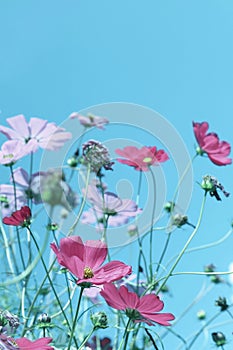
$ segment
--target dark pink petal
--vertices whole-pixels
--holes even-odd
[[[125,310],[127,307],[127,303],[120,297],[118,289],[116,288],[114,284],[108,283],[106,283],[100,293],[104,298],[108,305],[118,310]]]
[[[30,340],[26,338],[19,338],[15,340],[17,344],[20,348],[20,350],[53,350],[54,348],[48,344],[52,342],[52,338],[48,338],[44,337],[46,338],[41,338],[37,340],[33,341]]]
[[[159,313],[157,314],[140,312],[142,316],[143,316],[147,319],[159,324],[163,325],[164,326],[169,326],[170,324],[169,320],[170,321],[174,320],[174,315],[170,313]]]
[[[119,294],[122,300],[124,300],[127,306],[127,308],[134,309],[138,309],[139,303],[140,303],[140,299],[137,294],[133,292],[129,292],[127,288],[125,286],[121,286],[119,289]]]
[[[64,238],[60,240],[60,250],[62,253],[63,254],[69,257],[73,256],[77,256],[82,260],[83,260],[84,252],[84,245],[82,241],[81,237],[77,236],[73,236],[65,238]]]
[[[195,122],[193,122],[193,128],[196,139],[200,147],[202,148],[203,142],[203,140],[206,135],[206,133],[209,127],[209,124],[206,122],[199,123]]]
[[[140,298],[140,304],[138,308],[137,308],[140,313],[143,312],[148,312],[152,313],[161,311],[163,309],[164,305],[164,304],[159,298],[159,297],[153,294],[148,294],[150,295],[145,295]]]
[[[105,261],[107,254],[107,247],[105,243],[100,241],[96,241],[92,240],[93,241],[87,241],[85,244],[85,253],[83,258],[84,264],[94,270],[95,269],[99,268],[100,265]]]
[[[232,163],[232,159],[223,157],[221,154],[208,154],[209,159],[215,164],[220,166],[227,165]]]
[[[132,273],[132,269],[131,266],[127,265],[122,262],[118,261],[111,261],[98,269],[94,271],[94,276],[92,279],[92,283],[95,284],[94,280],[98,280],[98,284],[105,283],[113,282],[122,278],[126,276],[127,275]]]

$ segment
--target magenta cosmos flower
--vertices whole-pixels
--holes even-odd
[[[34,151],[34,149],[35,149],[33,144],[24,144],[21,142],[17,140],[11,140],[4,142],[1,148],[0,153],[0,164],[5,165],[12,165],[17,161],[27,155]]]
[[[71,119],[78,119],[81,125],[82,125],[87,128],[94,127],[96,127],[100,129],[104,129],[104,125],[108,124],[110,122],[106,118],[89,114],[87,116],[83,116],[76,112],[74,112],[68,117]]]
[[[21,209],[14,212],[12,214],[10,217],[6,217],[2,219],[3,223],[7,225],[18,226],[26,227],[30,225],[31,213],[31,211],[29,207],[27,206],[25,206],[21,208]]]
[[[34,341],[32,341],[26,338],[19,338],[15,340],[15,341],[19,347],[20,350],[53,350],[54,348],[48,344],[52,342],[52,338],[44,337],[46,338],[41,338]]]
[[[66,141],[72,137],[71,133],[65,131],[65,129],[59,127],[54,123],[50,123],[46,120],[38,118],[31,118],[28,124],[23,115],[19,115],[6,119],[11,128],[2,126],[0,126],[0,130],[8,139],[21,141],[22,143],[31,144],[33,145],[35,151],[40,147],[44,149],[51,150],[56,150],[63,146]]]
[[[202,155],[206,153],[211,161],[215,164],[221,166],[233,163],[231,158],[227,158],[231,151],[231,147],[229,143],[225,141],[220,141],[218,135],[215,133],[206,133],[210,125],[206,122],[198,123],[193,121],[193,128],[195,136],[199,146],[197,149],[197,154]]]
[[[104,285],[103,289],[100,293],[104,298],[108,304],[110,306],[118,310],[124,310],[127,316],[135,322],[144,322],[150,325],[154,325],[156,323],[166,326],[170,325],[169,321],[173,320],[175,318],[173,314],[169,313],[158,313],[164,308],[164,303],[154,294],[145,295],[140,298],[135,292],[129,292],[125,286],[121,286],[118,290],[115,285],[110,283]]]
[[[119,155],[125,158],[126,159],[117,158],[117,161],[121,163],[126,164],[132,167],[136,170],[141,171],[148,171],[150,166],[157,165],[159,165],[159,163],[167,161],[169,158],[167,154],[164,150],[157,150],[156,146],[151,147],[147,147],[145,146],[141,148],[140,149],[134,146],[127,146],[122,149],[116,149],[115,152]]]
[[[72,274],[78,278],[77,284],[87,282],[91,284],[100,285],[108,282],[112,282],[118,280],[132,272],[131,266],[129,266],[119,261],[112,261],[104,265],[102,265],[106,258],[107,254],[107,247],[105,243],[97,240],[89,240],[84,244],[79,236],[73,236],[71,237],[61,239],[60,243],[60,247],[57,247],[55,243],[51,243],[51,248],[57,256],[59,264],[67,268]]]

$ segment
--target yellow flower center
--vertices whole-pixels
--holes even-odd
[[[143,159],[143,162],[148,163],[149,163],[153,160],[151,159],[153,158],[147,157]]]
[[[7,158],[12,159],[13,158],[13,154],[6,154],[8,155],[4,155],[3,158],[6,159]]]
[[[84,277],[82,278],[88,279],[93,277],[94,275],[94,274],[91,268],[87,266],[87,267],[84,268]]]

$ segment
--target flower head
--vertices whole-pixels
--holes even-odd
[[[83,156],[84,164],[86,164],[90,166],[91,170],[92,171],[96,173],[100,172],[102,167],[106,170],[113,170],[112,166],[115,162],[111,162],[109,153],[107,148],[99,142],[94,140],[88,140],[90,141],[84,143],[82,147],[83,149]]]
[[[82,223],[87,224],[99,223],[100,224],[104,222],[104,219],[108,221],[108,225],[114,227],[120,226],[127,223],[131,217],[135,217],[143,211],[138,207],[135,202],[129,199],[122,199],[115,194],[111,192],[104,192],[103,197],[97,187],[93,185],[89,185],[87,197],[93,207],[87,211],[83,213],[82,219]]]
[[[105,243],[97,240],[89,240],[84,244],[80,236],[73,236],[71,237],[61,239],[60,243],[60,247],[57,247],[55,243],[51,243],[51,247],[57,257],[59,264],[67,268],[73,275],[77,277],[77,284],[85,283],[99,285],[109,282],[112,282],[118,280],[131,273],[131,267],[119,261],[112,261],[104,265],[102,265],[106,258],[107,254],[107,247]]]
[[[226,197],[227,197],[231,194],[226,191],[225,190],[222,184],[213,176],[209,175],[205,175],[201,184],[201,187],[206,191],[204,192],[209,192],[211,197],[213,196],[219,201],[221,201],[221,199],[217,191],[217,189],[220,189]]]
[[[125,286],[121,286],[118,290],[115,285],[110,283],[105,284],[103,289],[100,293],[104,298],[108,304],[110,306],[118,310],[124,310],[129,318],[130,318],[135,322],[144,322],[150,325],[157,323],[166,326],[170,325],[169,321],[174,320],[174,315],[170,313],[158,313],[164,308],[164,304],[157,295],[153,294],[146,295],[139,297],[135,292],[129,292]]]
[[[121,163],[126,164],[132,167],[136,170],[141,171],[148,171],[150,167],[151,166],[155,165],[159,165],[159,163],[167,161],[169,158],[167,154],[164,150],[157,150],[156,146],[150,147],[145,146],[141,148],[140,149],[134,146],[128,146],[122,149],[116,149],[115,152],[119,155],[125,158],[126,159],[117,158],[117,161]]]
[[[4,224],[8,225],[17,226],[28,227],[30,224],[31,215],[31,211],[29,207],[27,206],[25,206],[21,208],[21,209],[14,212],[12,214],[10,217],[6,217],[2,220]]]
[[[71,133],[67,132],[62,128],[58,127],[55,123],[50,123],[46,120],[38,118],[31,118],[28,124],[23,115],[19,115],[6,119],[11,128],[2,126],[0,126],[0,130],[8,139],[13,140],[17,140],[24,144],[32,145],[34,152],[40,147],[44,149],[51,150],[56,150],[63,146],[66,141],[72,137]]]
[[[81,125],[82,125],[86,128],[96,127],[100,129],[104,129],[104,125],[109,123],[108,119],[107,119],[103,117],[97,116],[90,114],[86,115],[88,116],[83,116],[76,112],[74,112],[68,117],[71,119],[78,119]]]
[[[231,151],[231,147],[229,143],[225,141],[220,141],[218,135],[215,133],[206,133],[210,125],[206,122],[198,123],[193,121],[193,128],[195,136],[199,146],[197,149],[197,154],[202,155],[206,153],[211,161],[215,164],[221,166],[233,163],[231,158],[227,158]]]

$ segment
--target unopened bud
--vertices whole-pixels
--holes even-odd
[[[215,332],[213,333],[212,334],[212,338],[214,342],[215,342],[217,346],[222,346],[226,344],[226,339],[225,335],[221,332]]]
[[[206,312],[203,310],[199,310],[197,313],[197,318],[200,320],[204,320],[206,317]]]
[[[98,312],[96,313],[91,315],[91,320],[95,328],[106,328],[108,327],[108,323],[107,316],[104,312]]]

